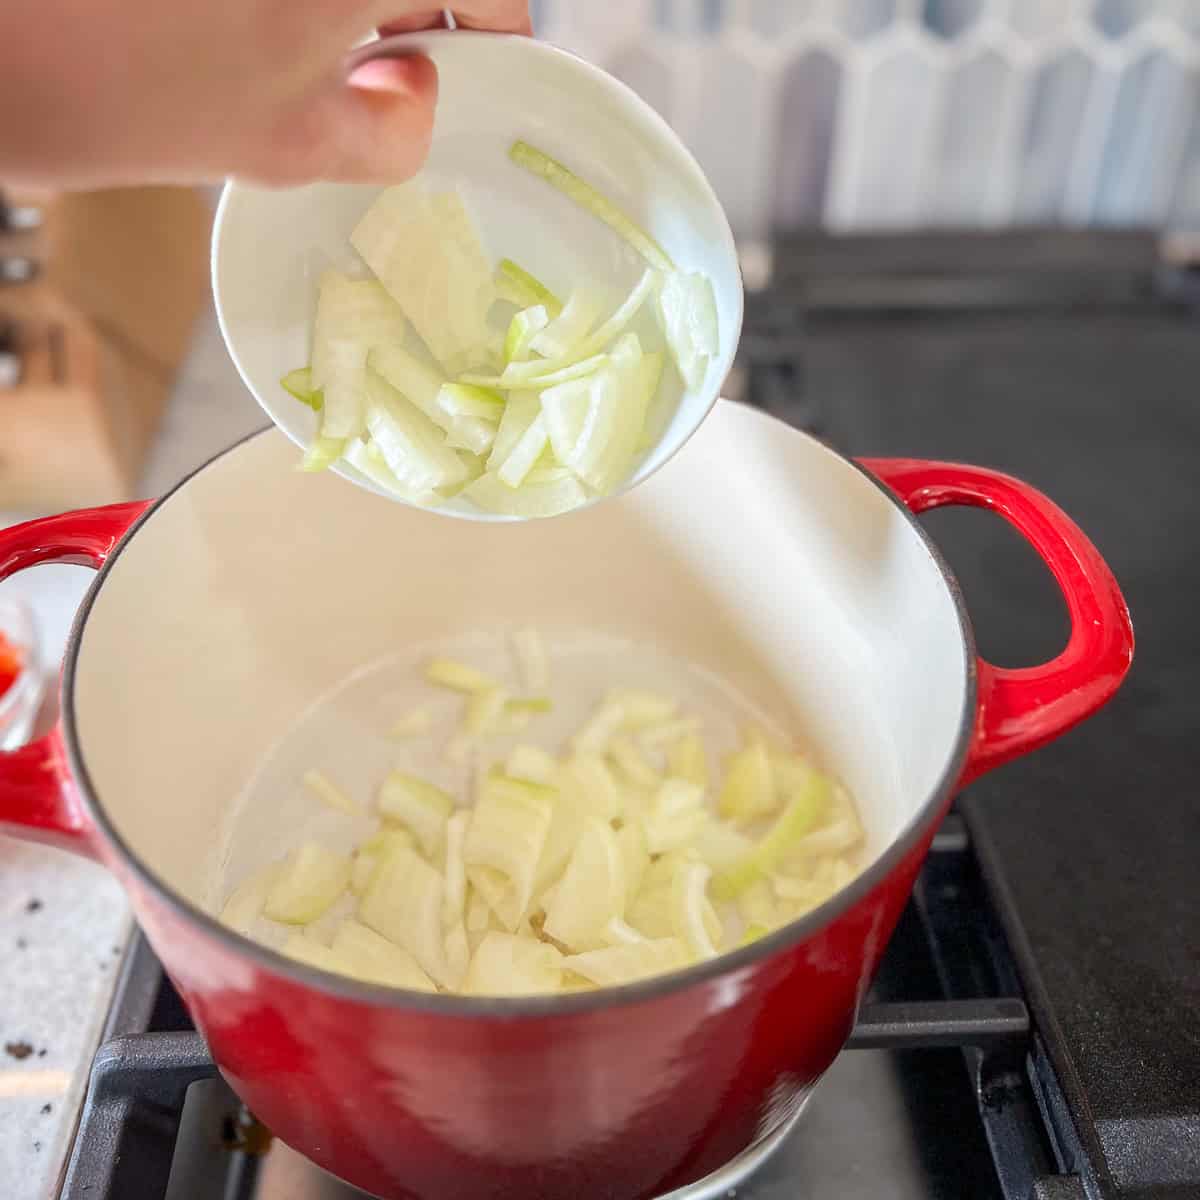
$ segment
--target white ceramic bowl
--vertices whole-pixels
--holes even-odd
[[[635,283],[643,264],[613,231],[507,159],[510,143],[521,137],[562,160],[604,192],[658,240],[681,268],[703,272],[712,281],[717,303],[720,344],[702,386],[685,392],[674,371],[664,373],[663,389],[675,388],[674,415],[625,488],[652,474],[680,448],[709,412],[731,367],[741,329],[744,296],[733,237],[722,207],[698,164],[661,117],[624,84],[595,66],[548,44],[513,36],[462,31],[440,31],[385,39],[359,51],[373,56],[421,51],[433,59],[439,70],[440,98],[431,152],[422,176],[434,187],[458,186],[471,208],[492,261],[510,256],[554,287],[567,290],[577,278],[594,279],[621,294]],[[363,271],[347,239],[379,187],[323,183],[279,192],[230,182],[218,208],[212,251],[213,284],[220,326],[233,359],[247,386],[275,423],[298,445],[307,446],[316,430],[316,416],[281,390],[279,380],[287,371],[307,363],[317,277],[327,265]],[[438,510],[478,519],[507,520],[454,500]],[[340,463],[332,469],[367,489],[380,490],[352,468]]]

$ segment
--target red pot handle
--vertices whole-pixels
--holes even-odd
[[[74,850],[79,853],[92,855],[89,825],[70,778],[59,724],[48,734],[11,752],[0,752],[0,831]],[[100,568],[128,529],[150,506],[148,500],[72,512],[28,522],[0,530],[0,580],[26,568],[42,563],[66,563]]]
[[[1067,604],[1072,629],[1067,646],[1058,656],[1043,665],[1007,670],[978,659],[978,708],[973,739],[960,785],[1057,737],[1097,710],[1114,694],[1131,665],[1134,637],[1128,609],[1112,572],[1088,538],[1062,510],[1036,489],[1000,472],[966,465],[905,459],[863,459],[862,464],[892,489],[914,514],[950,504],[987,508],[1004,518],[1027,539],[1055,577]]]

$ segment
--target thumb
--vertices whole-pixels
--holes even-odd
[[[397,182],[413,176],[423,166],[432,134],[438,86],[436,66],[425,56],[414,55],[398,58],[372,60],[357,67],[339,90],[327,99],[329,110],[319,127],[318,144],[311,148],[313,177],[346,182]]]

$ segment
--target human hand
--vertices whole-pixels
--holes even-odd
[[[407,178],[420,168],[429,144],[437,89],[436,68],[421,56],[369,62],[347,79],[344,64],[350,48],[377,27],[390,34],[440,26],[443,11],[426,0],[48,0],[4,0],[0,5],[0,182],[75,188],[126,183],[213,181],[229,174],[276,186],[321,179],[391,181]],[[452,7],[459,26],[529,34],[528,0],[464,0]]]

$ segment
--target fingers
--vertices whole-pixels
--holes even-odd
[[[532,31],[528,0],[461,0],[446,6],[452,11],[457,27],[530,35]],[[379,7],[381,14],[377,23],[384,35],[441,27],[444,23],[441,8],[421,3],[419,12],[396,17],[394,12],[398,6],[397,0],[381,0]]]
[[[356,69],[339,98],[343,110],[336,134],[336,146],[332,146],[330,165],[321,177],[350,182],[396,182],[410,177],[420,169],[427,155],[433,129],[438,86],[436,66],[424,55],[395,59],[372,60]]]
[[[393,95],[417,100],[436,99],[437,74],[433,62],[421,55],[409,54],[399,57],[383,57],[368,60],[353,70],[346,81],[348,88]]]
[[[445,27],[444,8],[431,8],[425,11],[389,20],[379,26],[380,36],[387,36]]]
[[[431,139],[437,95],[437,72],[432,62],[421,55],[370,60],[355,68],[347,80],[331,80],[277,119],[264,137],[261,129],[248,138],[237,175],[271,185],[289,185],[317,180],[356,182],[399,182],[414,175],[425,161]],[[460,27],[528,35],[531,31],[528,0],[460,0],[450,6]],[[424,0],[377,0],[358,8],[356,20],[369,19],[386,35],[442,26],[443,9]]]
[[[318,180],[393,183],[412,177],[424,163],[432,134],[437,92],[436,66],[425,56],[414,55],[409,57],[373,60],[358,67],[344,84],[325,91],[278,123],[264,149],[237,174],[273,186],[288,186]]]
[[[457,27],[532,35],[532,30],[528,0],[465,0],[451,5]]]

